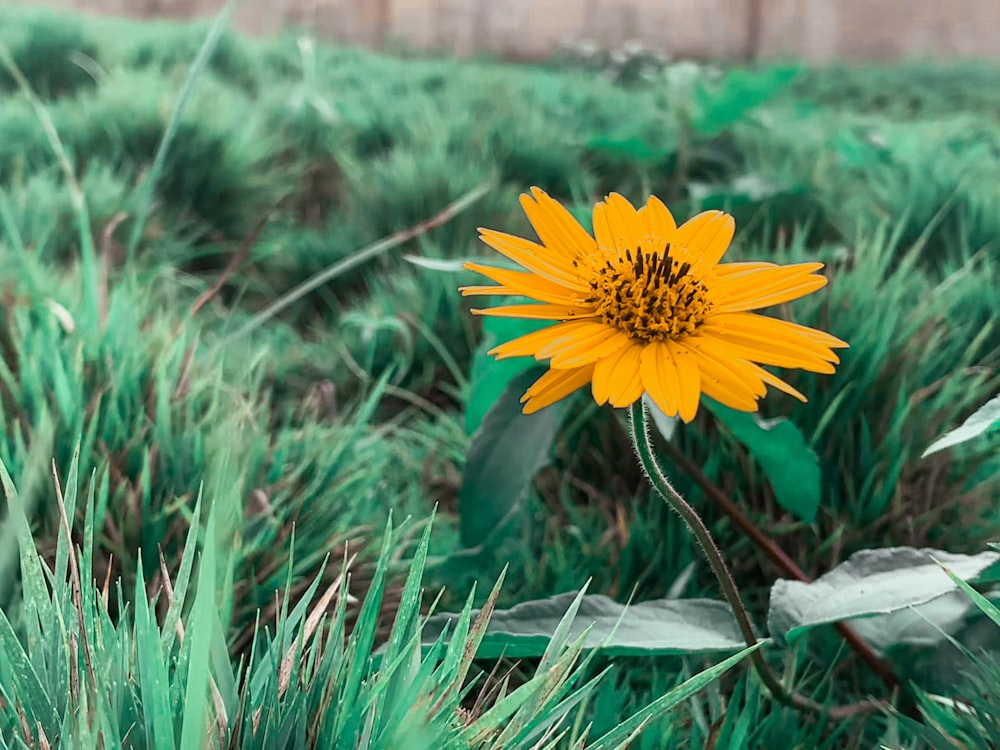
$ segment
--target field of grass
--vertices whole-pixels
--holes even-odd
[[[321,44],[303,34],[256,42],[213,27],[97,20],[0,7],[0,456],[6,501],[0,501],[0,749],[56,747],[675,748],[1000,748],[999,620],[990,600],[999,569],[988,543],[1000,537],[1000,455],[996,431],[922,458],[926,448],[998,393],[1000,379],[1000,66],[976,63],[742,70],[691,64],[599,64],[568,55],[534,66],[373,53]],[[661,502],[638,468],[623,415],[582,397],[525,428],[504,407],[525,365],[493,364],[485,349],[520,330],[471,316],[456,287],[477,282],[461,261],[487,257],[477,226],[532,236],[516,198],[534,184],[565,203],[586,224],[594,201],[615,190],[638,202],[655,193],[681,218],[711,207],[733,212],[739,228],[728,260],[825,261],[831,281],[825,290],[773,314],[827,330],[850,343],[834,376],[786,373],[808,404],[774,394],[762,408],[783,430],[707,408],[659,445],[666,473],[706,518],[767,641],[761,651],[790,688],[828,707],[872,699],[878,710],[841,717],[797,711],[772,699],[714,606],[719,588],[682,521]],[[828,616],[790,607],[792,574],[767,556],[716,499],[728,499],[809,577],[854,569],[856,589],[831,587]],[[665,612],[688,612],[682,625],[627,627],[599,650],[561,617],[583,588],[580,619],[617,603],[654,601]],[[851,615],[881,615],[854,623],[881,658],[882,677],[830,624]],[[905,561],[903,547],[929,548],[975,588],[958,592],[939,568]],[[855,552],[894,549],[865,563]],[[461,616],[424,622],[429,609]]]

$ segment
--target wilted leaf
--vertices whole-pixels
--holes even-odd
[[[520,399],[525,390],[543,371],[535,367],[511,380],[486,415],[472,439],[466,459],[466,464],[459,496],[461,540],[466,547],[480,546],[519,508],[537,472],[548,463],[550,448],[568,401],[563,400],[534,414],[523,415]]]
[[[908,547],[859,551],[848,560],[809,584],[787,580],[777,580],[771,589],[768,625],[771,637],[793,640],[811,627],[847,619],[890,613],[924,604],[955,590],[956,586],[934,559],[946,565],[953,573],[964,580],[973,579],[999,557],[992,551],[972,556]]]
[[[993,427],[1000,424],[1000,395],[998,395],[975,411],[961,426],[947,433],[929,446],[921,457],[925,457],[944,449],[967,441],[977,437]]]
[[[755,413],[740,412],[707,399],[703,402],[737,440],[745,446],[768,478],[779,505],[802,520],[810,522],[815,519],[821,496],[821,476],[818,458],[808,446],[798,428],[784,418],[765,420]]]
[[[599,648],[608,655],[659,655],[733,651],[745,646],[730,608],[722,602],[708,599],[662,599],[625,606],[603,595],[588,595],[583,598],[571,629],[570,642],[590,627],[585,644],[585,648]],[[537,658],[544,653],[557,627],[576,597],[576,593],[565,593],[546,599],[521,603],[507,610],[498,610],[493,614],[478,653],[479,658],[496,658],[502,655],[513,658]],[[431,617],[423,633],[424,642],[432,642],[439,636],[446,624],[459,616],[451,614],[442,614]]]

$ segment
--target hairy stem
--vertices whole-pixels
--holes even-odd
[[[678,493],[663,473],[655,456],[650,435],[647,413],[641,399],[629,407],[629,418],[630,437],[636,449],[641,466],[654,487],[668,505],[681,516],[697,540],[722,590],[723,595],[732,610],[745,643],[750,647],[758,642],[749,614],[730,572],[708,529],[693,507]],[[797,709],[826,714],[833,719],[878,710],[877,705],[870,702],[827,708],[805,697],[788,691],[770,668],[760,650],[751,653],[751,659],[762,681],[774,697],[781,702]]]
[[[710,498],[714,500],[726,514],[764,553],[769,559],[783,571],[785,575],[809,584],[811,580],[774,540],[769,537],[757,526],[728,498],[723,490],[704,474],[697,465],[674,445],[668,444],[665,449],[676,464],[695,481]],[[848,644],[872,669],[889,688],[897,688],[901,683],[892,668],[886,661],[879,657],[847,622],[836,622],[835,626]]]

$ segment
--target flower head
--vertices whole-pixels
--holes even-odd
[[[497,346],[490,352],[500,358],[528,355],[549,363],[549,369],[523,395],[525,413],[537,411],[589,384],[596,402],[625,408],[647,393],[663,412],[690,422],[696,414],[702,393],[732,408],[755,412],[768,384],[804,401],[802,394],[760,365],[832,373],[839,359],[832,350],[848,344],[824,332],[751,312],[805,296],[827,284],[819,262],[781,266],[765,262],[719,263],[734,235],[735,221],[721,211],[704,211],[678,227],[666,206],[653,196],[638,210],[616,193],[594,206],[592,237],[563,206],[535,187],[530,195],[522,195],[521,204],[540,240],[540,244],[489,229],[480,229],[481,240],[525,270],[511,270],[470,263],[465,265],[499,285],[463,287],[463,295],[518,295],[536,302],[477,310],[477,314],[549,320],[553,325]]]

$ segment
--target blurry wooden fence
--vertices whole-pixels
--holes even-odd
[[[558,43],[587,39],[612,48],[632,39],[675,56],[739,58],[799,57],[816,61],[835,59],[886,59],[917,56],[1000,56],[1000,0],[244,0],[236,16],[239,28],[254,34],[274,33],[290,25],[310,26],[319,36],[374,46],[393,40],[414,47],[467,55],[480,50],[521,58],[547,56]],[[222,0],[14,0],[18,2],[142,17],[190,18],[211,15],[222,5]]]

